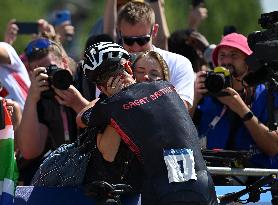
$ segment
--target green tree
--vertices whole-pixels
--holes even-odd
[[[32,22],[36,21],[41,18],[45,18],[47,11],[48,6],[53,0],[44,1],[40,0],[11,0],[7,1],[0,1],[1,14],[0,23],[0,32],[1,40],[3,40],[6,27],[7,24],[10,19],[15,19],[18,21],[23,21]],[[25,47],[27,42],[31,40],[31,36],[23,35],[18,35],[18,37],[14,45],[14,46],[19,53],[22,52]]]
[[[49,15],[54,8],[62,7],[66,1],[72,4],[81,5],[87,9],[82,10],[83,15],[83,19],[76,24],[77,40],[78,40],[77,49],[81,52],[91,29],[97,19],[103,15],[104,5],[104,0],[49,0],[45,1],[41,0],[9,0],[7,1],[0,1],[1,14],[0,23],[0,36],[3,40],[3,35],[8,21],[13,18],[17,19],[19,21],[36,21],[40,18],[48,18]],[[260,2],[259,0],[206,0],[205,2],[208,9],[208,17],[202,24],[199,29],[200,32],[206,36],[210,43],[218,43],[221,37],[225,25],[235,25],[240,33],[247,35],[255,30],[261,30],[260,26],[257,23],[261,13],[262,12]],[[191,1],[179,0],[165,0],[165,6],[166,16],[170,32],[172,32],[178,29],[186,28],[187,24],[187,19],[189,8]],[[24,35],[19,36],[14,46],[18,52],[22,52],[26,45],[26,44],[32,37]]]
[[[238,32],[247,35],[255,30],[261,30],[260,25],[258,25],[258,19],[262,12],[261,5],[259,0],[218,0],[206,0],[205,3],[208,10],[208,18],[200,25],[199,31],[206,36],[210,43],[218,43],[223,33],[223,29],[225,25],[232,25],[236,26]],[[187,24],[187,19],[189,8],[191,1],[177,0],[165,0],[166,16],[168,23],[170,31],[172,32],[178,29],[186,28]]]

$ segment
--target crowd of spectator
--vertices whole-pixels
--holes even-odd
[[[166,81],[173,86],[184,107],[177,117],[186,112],[190,115],[198,132],[195,143],[200,144],[197,149],[194,145],[194,152],[204,149],[217,149],[241,151],[248,151],[250,158],[244,163],[244,167],[265,168],[274,169],[278,168],[278,130],[270,130],[267,125],[269,118],[267,87],[263,84],[251,86],[244,82],[244,77],[251,70],[245,60],[252,52],[244,35],[233,32],[219,38],[219,45],[210,44],[204,35],[198,32],[198,27],[209,15],[204,3],[190,8],[187,28],[169,33],[164,10],[164,0],[150,1],[132,1],[106,0],[105,4],[104,15],[92,28],[86,44],[80,54],[82,61],[78,62],[68,55],[67,42],[74,38],[74,28],[71,23],[70,13],[66,10],[57,11],[55,19],[51,23],[43,19],[37,20],[39,31],[26,46],[24,53],[19,53],[12,47],[20,30],[14,18],[8,22],[3,42],[0,42],[0,81],[1,85],[0,96],[5,99],[11,115],[15,134],[15,149],[19,172],[19,182],[24,185],[29,185],[37,169],[50,152],[55,150],[61,145],[75,142],[88,126],[93,126],[92,119],[100,113],[94,112],[95,116],[91,117],[86,112],[93,109],[103,102],[107,103],[106,99],[112,98],[123,89],[134,90],[133,84],[143,85],[150,84],[141,88],[143,93],[152,88],[154,81]],[[151,140],[140,144],[145,162],[130,160],[130,172],[127,179],[121,181],[121,173],[117,173],[116,168],[120,170],[125,162],[125,153],[134,154],[134,147],[129,150],[131,144],[122,141],[111,122],[99,125],[100,132],[96,144],[110,176],[111,182],[123,182],[133,184],[139,194],[141,186],[145,187],[150,181],[149,170],[157,168],[155,162],[160,165],[158,160],[149,160],[153,154],[143,148],[149,143],[156,143]],[[122,45],[122,53],[131,57],[119,62],[125,68],[125,72],[111,78],[99,79],[99,73],[93,75],[86,70],[94,71],[102,63],[95,60],[107,54],[95,45],[101,42],[109,42],[113,45]],[[165,115],[167,109],[175,111],[174,104],[170,103],[162,105],[158,119],[152,109],[139,118],[129,118],[135,121],[131,127],[141,119],[143,123],[161,126],[163,120],[164,131],[169,134],[169,144],[174,138],[175,125],[179,120],[171,120],[172,115]],[[209,91],[206,82],[208,72],[213,72],[213,67],[221,67],[228,72],[229,85],[216,94]],[[151,191],[144,188],[147,198],[142,201],[146,204],[152,204]],[[126,109],[146,103],[142,98],[141,101],[127,105]],[[249,179],[239,177],[236,181],[240,184],[249,184]],[[97,166],[90,167],[94,157],[88,164],[88,170],[94,172]],[[224,184],[228,181],[215,179],[214,184]],[[274,98],[274,109],[278,107],[276,92]],[[86,180],[103,176],[90,176],[87,171]],[[142,119],[142,117],[153,115],[153,120]],[[146,130],[140,134],[150,136]],[[201,160],[198,155],[197,166]],[[149,178],[141,184],[144,177]],[[130,175],[140,175],[133,178]],[[149,162],[154,163],[152,168]],[[111,63],[107,67],[113,67]],[[176,106],[180,108],[180,102]]]

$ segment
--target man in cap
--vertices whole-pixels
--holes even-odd
[[[225,96],[214,95],[208,92],[207,86],[205,86],[205,81],[207,77],[207,73],[203,71],[198,72],[195,83],[195,91],[194,104],[191,111],[200,117],[196,122],[199,132],[199,136],[207,141],[206,148],[211,149],[217,148],[231,150],[246,150],[250,152],[251,156],[247,166],[266,168],[278,168],[276,156],[278,152],[278,135],[277,131],[270,131],[266,124],[268,119],[266,90],[265,86],[261,84],[255,87],[251,87],[246,85],[243,80],[244,76],[250,71],[245,61],[247,56],[252,53],[248,45],[246,36],[236,33],[232,33],[223,37],[220,43],[214,50],[212,55],[214,65],[224,67],[228,69],[230,73],[230,77],[231,81],[229,86],[221,91]]]
[[[213,183],[203,160],[197,140],[197,132],[186,109],[182,100],[170,83],[165,81],[159,81],[139,83],[135,84],[126,58],[127,52],[116,44],[104,42],[99,44],[93,45],[90,49],[86,51],[83,63],[83,69],[89,80],[95,82],[102,92],[110,96],[104,100],[99,100],[95,105],[84,112],[81,118],[84,124],[90,127],[96,126],[101,132],[97,137],[97,146],[106,161],[112,162],[117,158],[120,142],[124,142],[125,146],[129,148],[143,166],[142,195],[142,204],[146,205],[151,204],[186,204],[190,203],[207,204],[216,204],[216,197]]]
[[[24,108],[21,122],[18,129],[17,142],[18,147],[23,158],[27,160],[35,160],[38,164],[42,154],[44,154],[50,149],[55,149],[63,144],[72,142],[76,140],[78,130],[75,120],[76,115],[82,108],[86,106],[88,102],[73,85],[71,72],[68,63],[67,58],[60,44],[49,39],[41,37],[30,42],[25,49],[25,53],[28,59],[29,67],[32,71],[30,74],[31,83]],[[26,174],[26,179],[23,175],[24,180],[27,185],[31,179],[37,167],[29,167],[33,170],[21,170],[21,174]],[[68,86],[58,89],[52,82],[54,78],[54,73],[57,73],[56,78],[56,82]],[[57,79],[59,75],[61,78]]]

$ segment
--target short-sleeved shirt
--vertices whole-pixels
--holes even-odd
[[[159,53],[163,58],[167,64],[169,68],[169,78],[170,83],[174,85],[177,92],[183,100],[187,101],[191,105],[193,105],[194,91],[194,73],[191,62],[185,57],[178,54],[167,51],[153,46],[153,50]]]
[[[16,101],[20,106],[21,110],[24,110],[23,109],[28,92],[29,87],[30,85],[30,81],[26,68],[13,47],[9,44],[4,42],[0,42],[0,46],[5,48],[9,56],[11,63],[9,64],[0,64],[1,71],[0,74],[0,80],[1,84],[7,92],[7,96],[3,97],[9,98]]]
[[[239,117],[235,119],[239,122],[235,122],[234,118],[231,117],[231,111],[228,109],[221,118],[214,128],[210,128],[209,125],[216,116],[220,116],[224,105],[214,98],[210,96],[205,96],[202,103],[197,107],[200,112],[200,119],[197,125],[200,137],[207,136],[207,149],[213,149],[217,148],[221,149],[225,149],[229,140],[229,136],[231,131],[232,124],[237,123],[235,134],[234,147],[235,150],[250,150],[252,157],[250,161],[255,167],[268,168],[278,168],[278,164],[277,157],[270,157],[264,154],[256,145],[251,135],[246,127]],[[251,110],[261,123],[266,124],[268,120],[267,103],[267,91],[264,85],[258,85],[255,90],[255,92],[251,100]],[[278,108],[278,99],[275,93],[275,107]]]

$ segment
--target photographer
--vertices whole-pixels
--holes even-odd
[[[233,33],[223,37],[220,43],[215,49],[213,53],[213,61],[216,66],[222,66],[228,69],[230,73],[229,78],[232,80],[226,88],[222,89],[220,93],[213,93],[207,89],[206,84],[207,73],[203,71],[197,73],[195,84],[195,94],[194,105],[190,112],[194,114],[195,122],[198,128],[199,136],[205,142],[207,150],[217,148],[231,150],[246,150],[250,151],[251,157],[246,166],[265,168],[277,168],[278,164],[276,158],[278,151],[278,135],[277,131],[270,131],[266,125],[267,121],[267,103],[265,86],[261,84],[253,87],[247,86],[243,82],[243,78],[250,70],[245,61],[247,56],[251,55],[252,52],[248,45],[246,37],[240,34]]]
[[[54,149],[62,144],[71,142],[76,139],[77,131],[77,126],[75,121],[76,113],[78,112],[88,103],[74,86],[69,84],[72,80],[72,74],[69,69],[67,57],[65,55],[60,44],[46,38],[38,38],[27,45],[25,51],[30,67],[32,70],[30,76],[31,84],[24,108],[22,120],[18,130],[18,145],[22,156],[26,159],[33,159],[39,156],[49,149]],[[62,87],[59,90],[57,87],[58,85]]]

